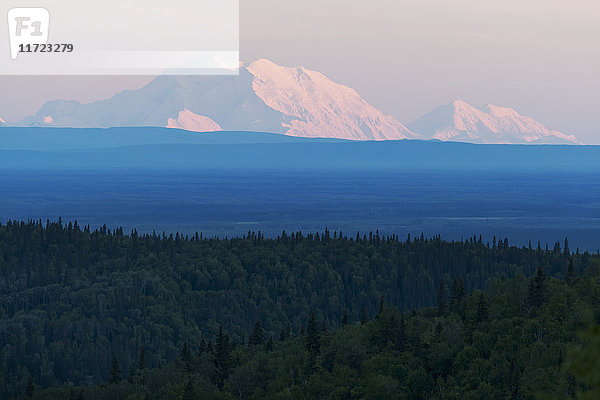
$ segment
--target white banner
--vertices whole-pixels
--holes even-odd
[[[0,19],[0,36],[4,36],[7,40],[0,40],[0,75],[148,75],[169,74],[174,75],[237,74],[239,65],[239,0],[171,0],[167,2],[154,0],[105,0],[98,2],[75,0],[51,1],[10,0],[0,3],[0,14],[6,16]]]

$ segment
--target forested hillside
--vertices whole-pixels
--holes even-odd
[[[475,300],[465,294],[520,273],[530,277],[539,266],[550,276],[566,276],[570,258],[574,262],[569,280],[587,269],[596,258],[587,253],[573,255],[568,245],[512,247],[506,239],[485,243],[475,237],[459,242],[446,242],[440,239],[383,237],[376,233],[348,237],[338,232],[317,234],[285,233],[273,240],[251,232],[242,238],[220,239],[195,236],[124,234],[121,228],[110,231],[105,227],[94,231],[72,223],[12,222],[0,226],[0,397],[22,396],[28,387],[49,387],[57,385],[93,385],[108,380],[115,360],[124,374],[138,364],[140,352],[144,349],[144,366],[165,370],[168,362],[180,357],[185,344],[196,353],[203,343],[213,342],[221,324],[230,344],[245,343],[257,320],[265,330],[265,337],[296,336],[309,329],[307,322],[312,311],[320,327],[337,328],[346,309],[348,321],[368,320],[378,313],[382,295],[388,304],[405,311],[435,304],[437,300],[459,292],[463,309],[444,310],[438,318],[425,309],[405,321],[417,338],[414,357],[424,357],[420,345],[445,341],[441,334],[457,324],[461,346],[467,342],[469,304]],[[506,286],[503,303],[490,300],[490,312],[496,309],[500,316],[526,318],[542,305],[525,301],[529,289],[522,274],[514,282],[497,283],[496,288]],[[366,351],[373,325],[351,327],[322,338],[323,349],[337,334],[343,340],[358,340],[357,351]],[[273,347],[286,361],[299,367],[297,358],[306,356],[298,339]],[[233,350],[234,366],[254,361],[263,369],[270,365],[257,354]],[[302,380],[306,384],[335,366],[320,359],[310,366],[320,372]],[[206,368],[213,368],[213,355],[202,355]],[[573,311],[568,316],[574,321],[567,330],[573,336],[577,318]],[[448,374],[448,358],[443,372],[431,374],[432,380]],[[360,357],[349,368],[368,368]],[[350,349],[342,346],[338,357],[350,356]],[[298,371],[286,372],[295,383]],[[436,329],[424,336],[429,324]],[[448,348],[458,350],[453,341]],[[182,382],[171,382],[175,389]],[[420,365],[429,368],[423,358]],[[242,389],[254,393],[256,388]]]
[[[458,285],[448,296],[441,294],[435,307],[403,312],[380,299],[379,310],[370,322],[364,315],[360,322],[352,320],[344,312],[337,323],[342,327],[332,331],[311,313],[305,329],[296,334],[284,329],[275,339],[257,323],[246,341],[238,343],[221,330],[207,343],[202,341],[197,349],[184,344],[180,356],[170,364],[149,370],[146,363],[147,353],[141,350],[136,363],[127,368],[114,359],[109,382],[93,387],[62,387],[38,392],[32,383],[28,392],[36,400],[67,399],[103,400],[120,399],[339,399],[499,399],[598,399],[600,395],[600,326],[600,307],[598,303],[600,292],[599,262],[597,258],[581,277],[576,277],[572,267],[564,280],[549,278],[541,267],[529,279],[519,273],[512,279],[494,279],[487,292],[475,291],[468,295]]]

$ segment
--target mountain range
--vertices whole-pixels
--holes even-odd
[[[560,132],[551,130],[532,118],[520,115],[513,109],[489,104],[477,109],[461,100],[456,100],[449,104],[437,108],[408,125],[411,130],[420,133],[428,138],[446,141],[454,141],[480,143],[541,143],[545,144],[578,143],[574,135],[567,135]]]
[[[266,59],[262,59],[241,67],[239,76],[159,76],[140,89],[123,91],[108,99],[85,104],[74,101],[53,100],[43,105],[36,115],[24,119],[15,126],[42,126],[92,128],[146,126],[175,128],[197,132],[232,131],[268,132],[300,137],[317,137],[362,140],[438,139],[436,140],[494,144],[503,143],[572,144],[579,143],[574,136],[551,130],[529,117],[521,116],[514,109],[488,105],[477,109],[461,100],[437,108],[412,123],[405,126],[393,117],[385,114],[368,103],[353,89],[334,82],[318,72],[301,67],[292,68],[280,66]]]

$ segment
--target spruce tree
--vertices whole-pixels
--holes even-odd
[[[380,296],[379,303],[378,313],[377,316],[379,316],[383,313],[385,306],[385,298],[382,294],[382,296]]]
[[[452,292],[451,305],[454,306],[456,305],[459,300],[459,287],[457,278],[455,277],[453,280],[452,288]]]
[[[401,353],[405,350],[406,344],[406,324],[404,315],[402,313],[401,317],[398,330],[397,339],[397,343],[398,349]]]
[[[363,308],[361,314],[361,318],[360,322],[362,326],[363,325],[367,323],[368,321],[366,310],[363,306]]]
[[[314,356],[318,355],[320,352],[320,333],[315,313],[312,312],[308,322],[306,333],[306,348],[309,353]]]
[[[200,355],[207,351],[206,347],[206,343],[204,339],[205,338],[203,338],[200,343],[198,351],[198,355]]]
[[[476,319],[478,323],[485,322],[488,318],[488,307],[483,293],[481,293],[479,297],[478,302],[476,314]]]
[[[185,363],[185,369],[188,374],[192,372],[192,367],[193,357],[191,349],[187,341],[186,341],[183,346],[181,354],[182,354],[182,359]]]
[[[223,332],[222,326],[220,326],[218,335],[216,339],[214,364],[215,368],[213,379],[214,382],[221,392],[223,390],[224,384],[229,375],[229,370],[231,365],[231,361],[229,336]]]
[[[112,367],[110,373],[110,377],[109,382],[112,384],[116,384],[120,383],[122,379],[122,375],[118,360],[115,356],[112,361]]]
[[[342,327],[344,327],[348,325],[349,323],[348,313],[347,309],[345,309],[342,318],[341,323]]]
[[[262,345],[265,343],[265,334],[264,330],[260,321],[256,321],[254,326],[253,331],[249,339],[249,346]]]
[[[134,382],[135,374],[135,370],[133,366],[130,366],[129,376],[127,380],[130,384],[133,384]]]
[[[438,288],[437,301],[437,307],[438,315],[443,317],[446,313],[446,297],[445,288],[443,280],[441,280]]]
[[[574,283],[575,279],[575,270],[573,262],[573,258],[571,257],[569,261],[569,262],[565,279],[566,283],[570,286]]]
[[[188,378],[184,387],[182,398],[184,400],[193,400],[196,398],[195,389],[190,378]]]
[[[183,347],[181,351],[181,357],[183,361],[186,361],[191,360],[192,354],[191,349],[187,341],[185,341]]]
[[[266,343],[265,350],[268,353],[272,351],[274,347],[274,343],[273,336],[271,335]]]
[[[530,279],[529,288],[529,294],[528,299],[531,307],[538,308],[545,302],[546,298],[546,284],[547,276],[542,266],[538,267],[534,276]]]
[[[33,379],[30,375],[26,389],[26,395],[28,398],[32,398],[35,388],[33,381]]]
[[[460,301],[464,300],[464,299],[466,295],[466,291],[463,278],[461,277],[459,280],[458,296],[458,300]]]
[[[142,346],[140,353],[138,363],[138,368],[141,372],[142,371],[146,368],[145,355],[144,349]]]

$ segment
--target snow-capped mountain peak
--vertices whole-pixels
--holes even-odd
[[[21,125],[46,124],[57,126],[87,127],[136,126],[167,126],[199,131],[214,130],[261,131],[306,137],[326,137],[359,140],[383,140],[412,138],[417,137],[398,121],[369,105],[355,90],[331,81],[321,73],[301,67],[283,67],[265,59],[260,59],[240,69],[240,76],[160,76],[141,89],[122,92],[109,99],[87,104],[59,101],[46,103],[35,116],[22,121]],[[52,121],[48,122],[47,116],[52,116]]]
[[[567,135],[557,131],[550,130],[546,126],[530,117],[520,115],[517,111],[511,108],[498,106],[489,104],[479,108],[474,107],[462,100],[456,100],[451,103],[437,108],[407,126],[413,131],[421,134],[425,137],[440,140],[463,141],[481,143],[566,143],[576,144],[580,142],[572,135]]]
[[[335,83],[320,73],[301,67],[291,68],[279,66],[268,60],[262,59],[251,64],[247,69],[254,77],[252,84],[253,91],[267,106],[292,118],[284,127],[289,128],[286,134],[296,136],[321,137],[319,136],[360,140],[377,140],[402,139],[416,136],[393,118],[387,116],[367,103],[354,89]]]
[[[177,118],[169,118],[168,120],[167,127],[186,130],[194,132],[214,132],[223,130],[218,124],[208,117],[195,114],[189,110],[185,109],[178,114]]]
[[[302,67],[284,67],[266,59],[260,59],[249,64],[241,65],[239,76],[159,76],[141,89],[124,91],[109,99],[85,104],[74,101],[50,101],[43,106],[35,116],[24,119],[19,125],[33,125],[79,127],[92,127],[165,126],[201,132],[210,131],[251,131],[279,133],[293,136],[337,138],[355,140],[390,140],[419,138],[484,143],[579,143],[574,136],[551,130],[533,118],[521,115],[514,109],[490,104],[477,108],[462,100],[457,100],[433,110],[406,127],[394,118],[371,106],[354,89],[334,82],[321,73]]]

